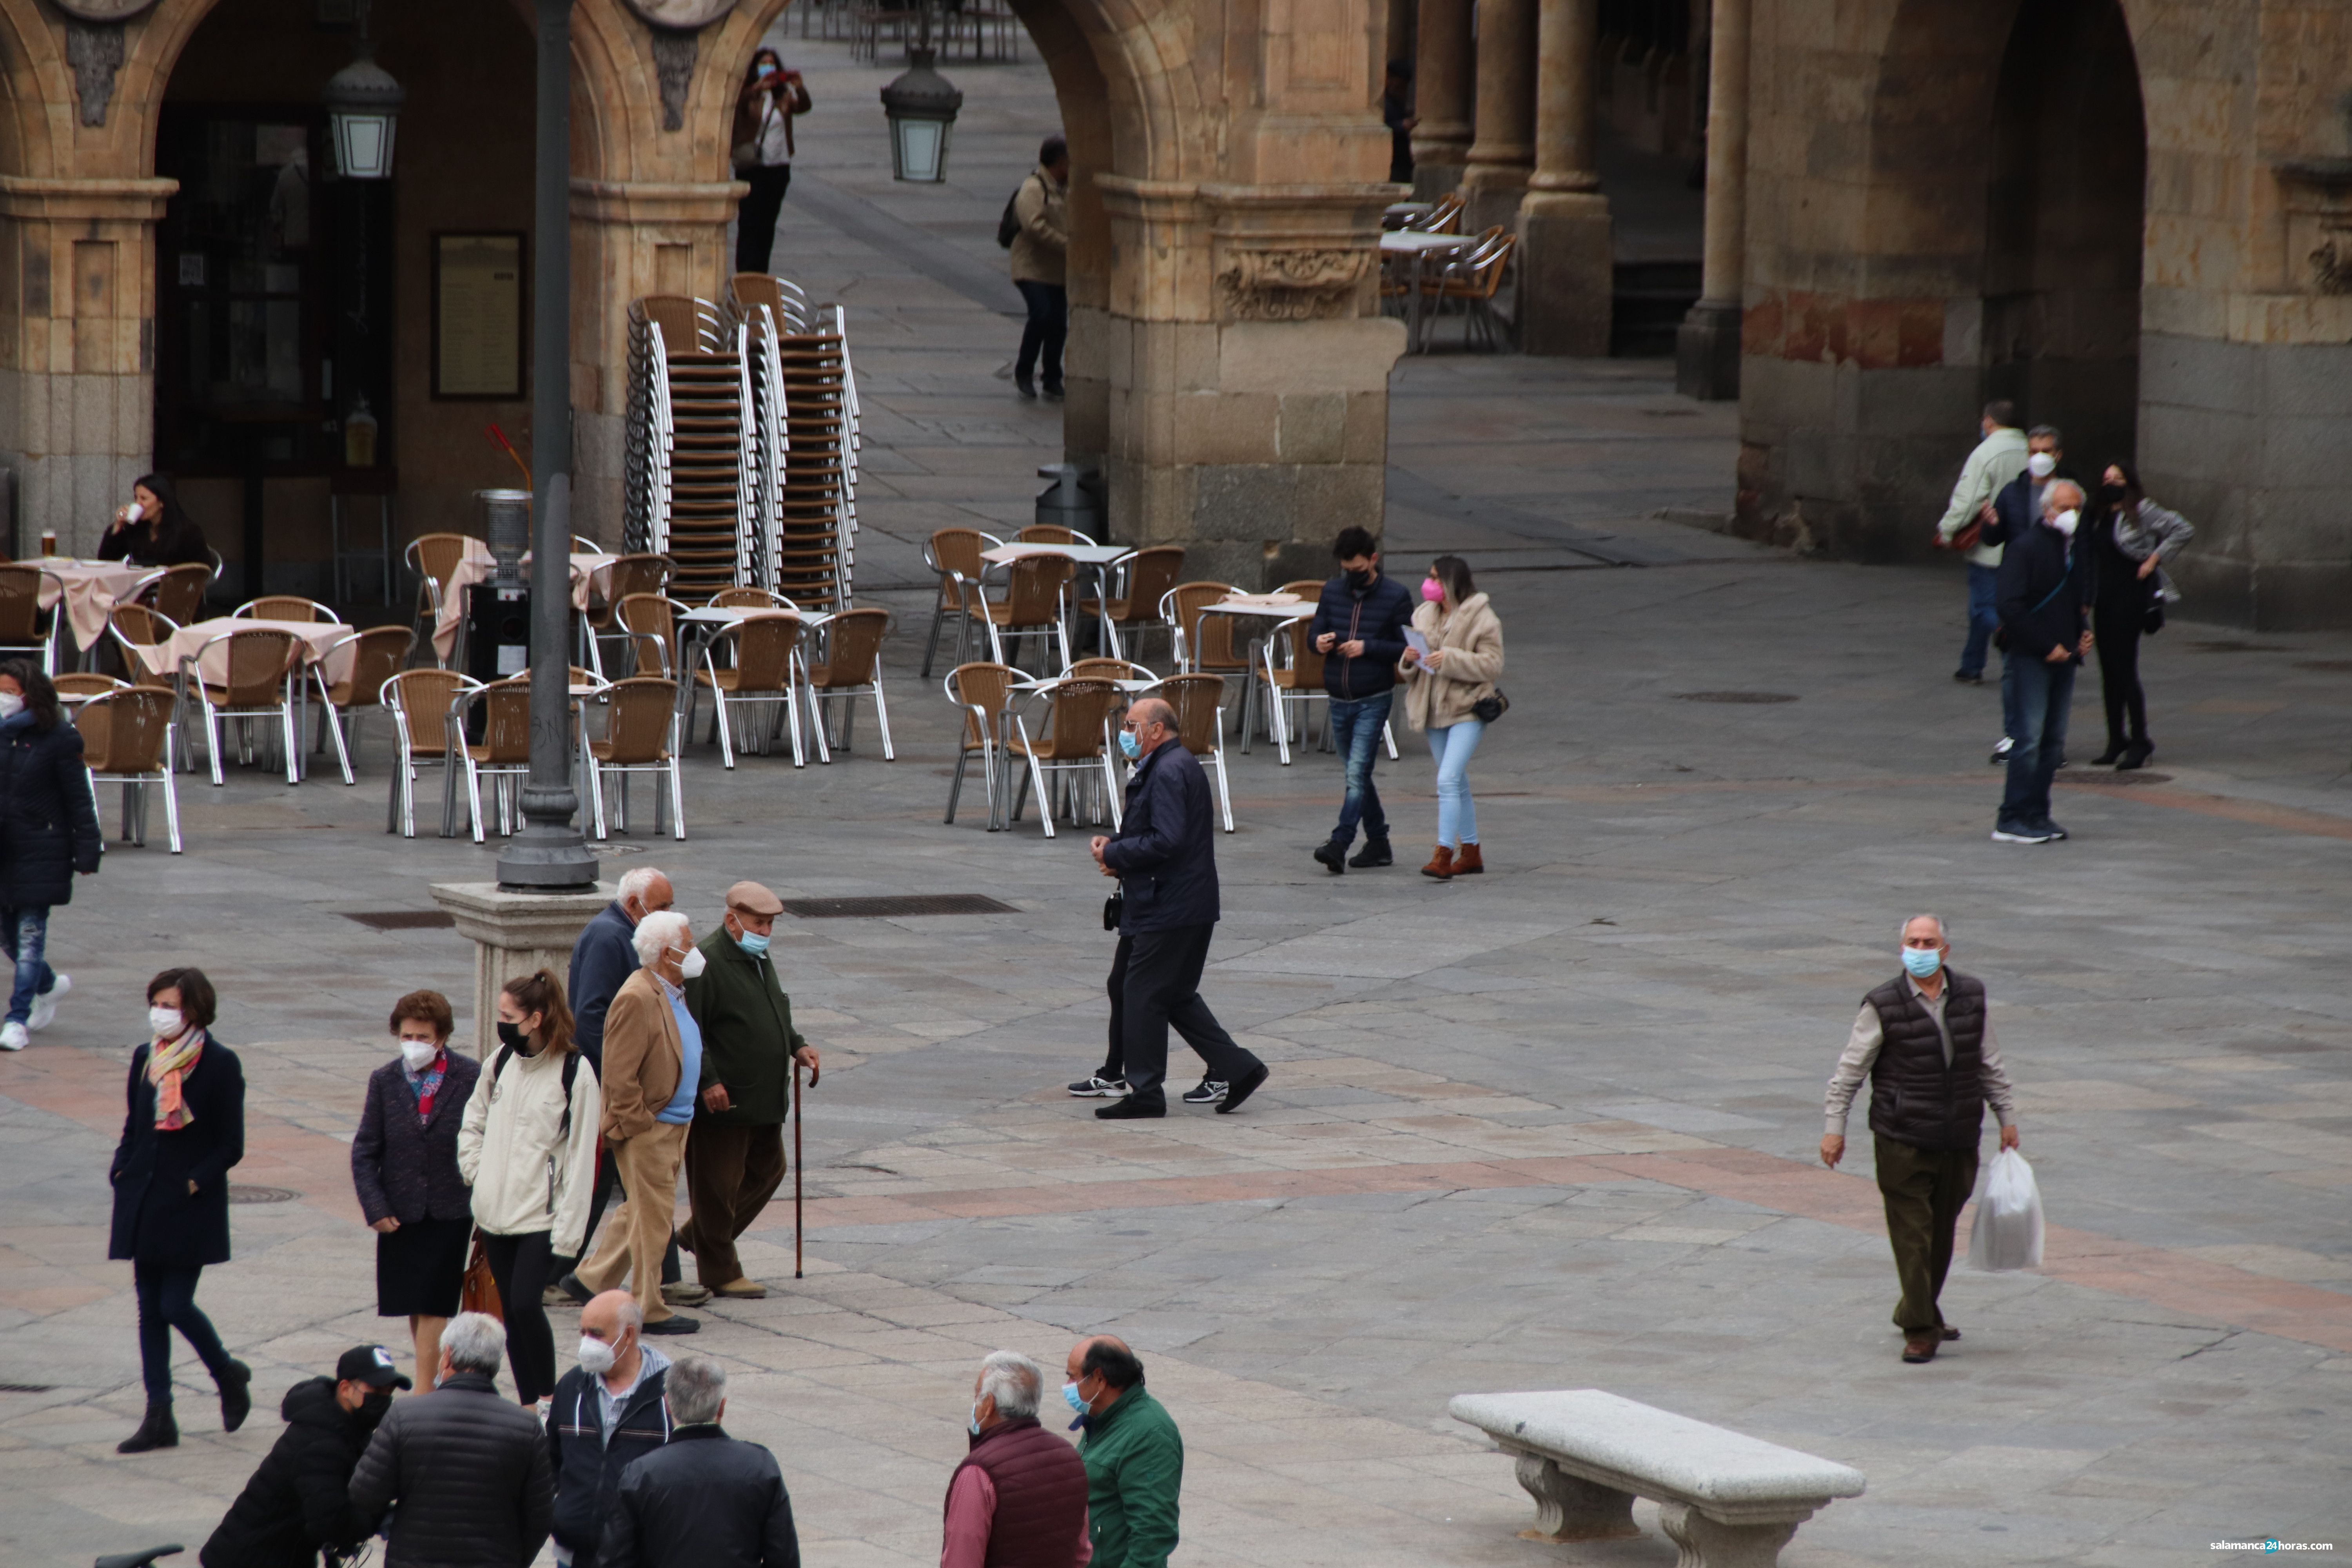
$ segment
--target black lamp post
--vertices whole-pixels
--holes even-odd
[[[919,40],[908,48],[909,68],[879,90],[890,127],[894,177],[901,182],[943,183],[951,130],[964,96],[933,68],[937,54],[930,45],[930,0],[919,0]]]
[[[572,443],[569,375],[571,277],[570,217],[571,0],[536,0],[537,110],[533,297],[533,469],[536,485],[531,573],[530,685],[531,739],[530,773],[520,796],[524,825],[500,854],[498,875],[502,889],[552,893],[585,889],[596,882],[596,865],[574,820],[580,802],[570,780],[572,752],[569,685],[570,467]]]

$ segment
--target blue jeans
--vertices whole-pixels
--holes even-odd
[[[1996,825],[2002,827],[2032,827],[2050,821],[2052,781],[2065,745],[2069,711],[2077,667],[2072,660],[2055,664],[2026,658],[2021,649],[2006,667],[2015,672],[2020,710],[2020,731],[2011,737],[2016,742],[2009,757],[2005,793]]]
[[[171,1331],[176,1327],[216,1380],[231,1360],[208,1318],[194,1302],[202,1268],[160,1268],[135,1262],[134,1283],[138,1310],[138,1332],[146,1396],[149,1405],[170,1405],[173,1402]]]
[[[1482,738],[1484,723],[1474,717],[1447,727],[1429,729],[1425,734],[1437,766],[1436,785],[1439,806],[1438,841],[1446,847],[1479,843],[1474,801],[1466,782],[1466,768]]]
[[[1997,602],[1998,568],[1970,563],[1968,567],[1968,633],[1958,668],[1960,673],[1974,678],[1982,676],[1990,638],[1998,625]]]
[[[0,939],[5,942],[8,956],[15,965],[14,984],[5,1021],[26,1023],[35,997],[54,988],[55,975],[45,961],[46,930],[49,913],[47,907],[0,910]]]
[[[1388,824],[1372,779],[1374,763],[1394,693],[1387,692],[1360,700],[1329,700],[1329,721],[1334,742],[1345,763],[1345,794],[1338,823],[1330,837],[1343,847],[1353,841],[1360,821],[1368,843],[1385,844],[1389,837]]]

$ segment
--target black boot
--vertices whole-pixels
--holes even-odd
[[[1391,845],[1387,839],[1367,839],[1364,847],[1355,856],[1349,859],[1349,865],[1357,868],[1367,868],[1389,867],[1394,864]]]
[[[142,1424],[134,1434],[119,1444],[116,1452],[122,1454],[133,1454],[178,1446],[178,1435],[171,1404],[148,1405]]]
[[[2121,759],[2116,764],[2117,771],[2136,770],[2143,767],[2154,752],[2152,742],[2145,739],[2133,741],[2126,749]]]
[[[252,1374],[247,1364],[232,1359],[225,1371],[216,1375],[225,1432],[235,1433],[244,1424],[252,1407],[249,1387]]]
[[[2106,748],[2102,753],[2093,759],[2091,766],[2113,766],[2126,753],[2128,747],[2126,742],[2120,736],[2110,734],[2107,740]]]
[[[1334,875],[1343,875],[1346,868],[1346,845],[1336,839],[1329,839],[1311,852],[1314,859],[1324,866]]]

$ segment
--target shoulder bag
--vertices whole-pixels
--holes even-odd
[[[1472,714],[1483,723],[1493,724],[1509,710],[1509,701],[1507,695],[1497,687],[1493,693],[1473,704]]]

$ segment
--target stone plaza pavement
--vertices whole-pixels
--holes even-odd
[[[1083,830],[984,832],[984,805],[941,824],[956,721],[917,667],[929,606],[911,546],[951,516],[1017,521],[1056,426],[993,377],[1012,325],[936,278],[984,253],[1042,72],[956,68],[973,102],[957,144],[970,189],[904,194],[813,133],[803,155],[857,237],[793,204],[777,265],[852,302],[869,411],[866,567],[901,622],[887,653],[898,760],[881,761],[869,718],[830,768],[691,748],[686,840],[617,839],[608,865],[661,864],[698,923],[741,875],[787,896],[985,892],[1011,914],[782,922],[776,946],[802,1026],[827,1054],[807,1121],[807,1279],[793,1281],[788,1199],[746,1247],[770,1299],[698,1310],[734,1379],[729,1426],[778,1452],[813,1565],[930,1562],[978,1356],[1010,1345],[1055,1366],[1076,1332],[1107,1328],[1134,1342],[1189,1444],[1181,1564],[1654,1565],[1674,1560],[1645,1504],[1643,1540],[1564,1547],[1517,1540],[1533,1513],[1508,1465],[1444,1413],[1457,1391],[1597,1386],[1857,1466],[1871,1490],[1807,1523],[1783,1558],[1790,1566],[2205,1562],[2211,1541],[2346,1539],[2352,1371],[2352,1076],[2347,1069],[2352,640],[2171,626],[2145,650],[2158,753],[2137,779],[2070,769],[2058,805],[2073,840],[2036,850],[1991,845],[1997,696],[1949,681],[1963,597],[1958,574],[1802,563],[1650,518],[1720,502],[1733,459],[1729,414],[1675,400],[1667,365],[1429,356],[1399,368],[1389,541],[1402,574],[1441,547],[1467,552],[1506,623],[1513,705],[1475,765],[1489,874],[1441,887],[1412,873],[1433,826],[1429,763],[1410,732],[1381,771],[1402,865],[1333,879],[1308,859],[1338,796],[1331,758],[1232,754],[1238,832],[1217,842],[1225,910],[1206,993],[1276,1076],[1244,1113],[1107,1128],[1059,1089],[1099,1059],[1108,953]],[[54,920],[51,957],[76,983],[56,1025],[0,1070],[0,1564],[67,1564],[166,1539],[197,1544],[276,1435],[279,1391],[402,1326],[373,1316],[372,1247],[350,1192],[346,1145],[392,998],[419,984],[466,994],[470,954],[447,930],[372,930],[352,915],[433,909],[427,884],[490,876],[490,850],[382,834],[386,737],[372,721],[359,788],[235,769],[226,789],[186,784],[187,855],[123,847]],[[1945,1302],[1967,1335],[1929,1367],[1903,1367],[1865,1140],[1840,1173],[1818,1166],[1821,1089],[1863,991],[1891,973],[1898,921],[1925,908],[1951,921],[1957,965],[1987,979],[2053,1229],[2041,1272],[1955,1275]],[[235,1209],[236,1262],[208,1271],[200,1299],[258,1378],[247,1428],[220,1435],[204,1373],[177,1342],[183,1447],[117,1458],[141,1405],[127,1265],[105,1262],[106,1169],[147,974],[193,962],[214,974],[252,1088],[243,1185],[293,1195]],[[881,78],[835,56],[814,74],[821,105],[866,100]],[[2084,688],[2074,751],[2096,750],[2095,687]]]

